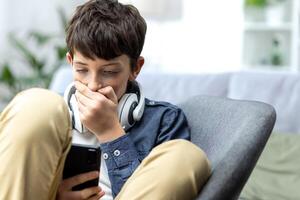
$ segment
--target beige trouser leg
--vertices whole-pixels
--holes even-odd
[[[64,161],[71,144],[71,130],[68,110],[62,98],[58,95],[52,92],[42,89],[31,89],[17,95],[1,114],[0,119],[0,200],[42,200],[55,199],[57,189],[60,182]]]
[[[195,198],[210,175],[210,163],[202,150],[190,142],[183,140],[173,140],[162,144],[153,149],[150,154],[146,157],[130,178],[129,178],[116,198],[116,200],[186,200],[195,199]]]

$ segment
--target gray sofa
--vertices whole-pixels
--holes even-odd
[[[139,78],[145,89],[146,95],[151,98],[165,100],[177,103],[181,102],[195,95],[209,95],[227,97],[232,99],[261,101],[270,104],[275,108],[277,116],[276,122],[273,133],[270,138],[255,168],[243,190],[240,197],[241,199],[258,200],[283,200],[281,199],[291,200],[300,199],[300,193],[299,189],[300,185],[300,151],[300,74],[287,72],[247,71],[240,71],[240,72],[209,74],[190,75],[150,74],[142,74]],[[157,88],[159,86],[160,90],[151,90],[151,88]]]
[[[276,116],[274,108],[271,106],[260,102],[250,101],[234,100],[226,98],[200,95],[193,97],[179,105],[184,111],[187,117],[191,130],[192,142],[196,144],[204,150],[212,164],[212,174],[208,181],[198,196],[197,200],[231,200],[238,199],[240,193],[255,165],[270,135],[274,125]]]
[[[287,137],[292,136],[299,135],[300,131],[300,124],[298,121],[300,118],[300,75],[295,73],[283,72],[249,71],[240,71],[238,72],[207,74],[201,74],[193,75],[187,74],[183,75],[175,74],[169,74],[141,73],[138,79],[142,85],[146,96],[153,99],[169,101],[175,104],[184,105],[181,103],[197,95],[204,95],[222,97],[240,100],[248,100],[261,101],[272,105],[276,111],[277,117],[274,131],[278,132]],[[285,187],[276,187],[276,183],[272,187],[276,173],[273,173],[267,188],[263,188],[259,183],[255,182],[261,188],[251,188],[258,194],[269,193],[273,192],[274,196],[280,196],[276,199],[295,199],[295,194],[292,198],[288,193],[284,196],[276,194],[283,194],[282,190]],[[70,67],[62,69],[57,73],[51,88],[59,93],[63,93],[64,83],[71,81]],[[250,177],[250,182],[252,176],[264,166],[255,167],[253,174]],[[246,194],[242,199],[268,199],[268,197],[254,198],[248,198]],[[289,181],[292,180],[291,184],[300,184],[295,182],[296,177],[289,178]],[[274,119],[274,113],[270,110],[271,115],[269,117]],[[195,143],[201,146],[200,141],[196,139]],[[188,114],[190,109],[185,109],[183,105],[184,111]],[[55,81],[55,79],[60,80],[64,80],[63,83],[60,81]],[[299,163],[297,168],[300,173]],[[247,182],[246,189],[249,188]],[[268,189],[273,187],[273,191]],[[223,191],[228,191],[225,187]],[[208,197],[203,199],[213,199]],[[300,199],[300,197],[296,196],[296,199]],[[261,156],[265,158],[267,156]],[[271,198],[274,200],[277,198]]]
[[[300,74],[285,72],[246,71],[239,72],[191,75],[192,74],[169,74],[141,73],[138,78],[143,87],[144,91],[146,97],[158,100],[168,101],[177,104],[182,102],[196,95],[203,95],[227,97],[232,99],[249,100],[261,101],[269,104],[275,107],[277,114],[277,118],[274,130],[287,133],[300,133],[300,124],[298,121],[300,118]],[[70,67],[64,67],[59,70],[52,81],[50,88],[61,94],[68,83],[72,80]]]

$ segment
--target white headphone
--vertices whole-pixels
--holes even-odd
[[[142,92],[141,86],[138,82],[134,81],[129,81],[126,93],[122,96],[118,104],[118,108],[117,108],[119,120],[121,125],[125,131],[125,132],[135,124],[135,122],[140,120],[143,114],[145,105],[145,98]],[[76,89],[73,82],[69,84],[64,93],[64,99],[68,106],[73,129],[75,129],[79,132],[82,133],[89,132],[83,125],[80,120],[78,107],[77,102],[75,95]]]

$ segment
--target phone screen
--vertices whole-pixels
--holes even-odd
[[[95,171],[99,171],[100,169],[100,157],[101,155],[100,148],[96,146],[73,144],[72,144],[71,148],[67,156],[64,167],[63,174],[63,179],[64,179],[78,175],[86,172]],[[73,191],[77,190],[81,190],[89,187],[98,186],[99,178],[83,183],[72,188]]]

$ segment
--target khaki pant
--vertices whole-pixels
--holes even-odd
[[[0,119],[0,200],[42,200],[55,199],[56,193],[61,179],[64,162],[67,153],[71,145],[71,129],[68,110],[62,98],[56,94],[43,89],[31,89],[17,95],[1,114]],[[186,200],[195,198],[210,174],[210,165],[204,153],[197,147],[188,141],[182,140],[174,140],[165,143],[154,148],[148,156],[143,161],[123,187],[116,199],[121,200],[147,199],[164,200],[173,199]]]

